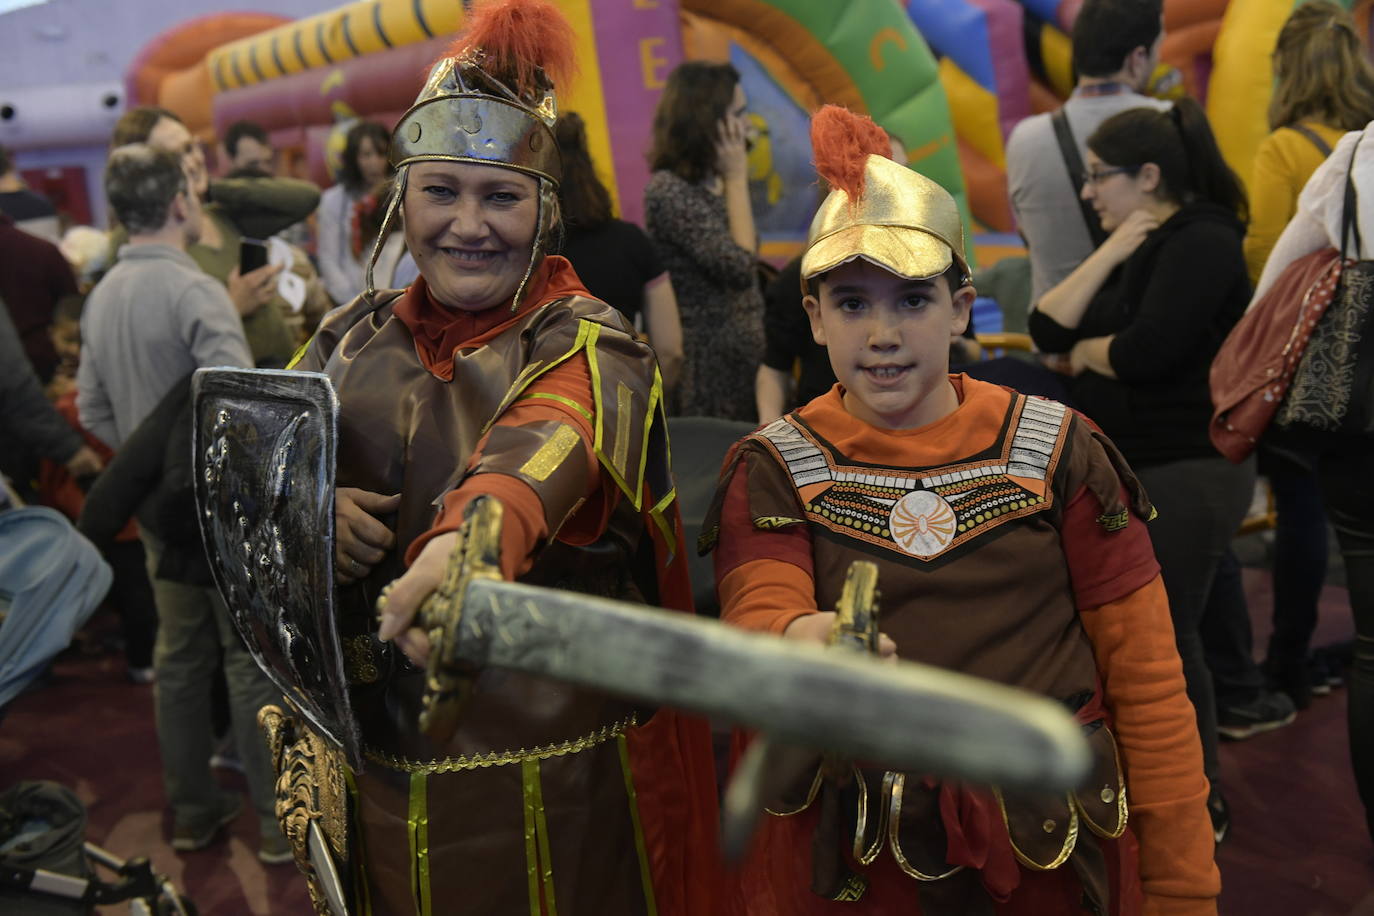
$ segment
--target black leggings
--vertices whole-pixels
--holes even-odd
[[[1354,662],[1348,684],[1348,725],[1351,756],[1357,788],[1364,806],[1370,833],[1374,836],[1374,732],[1374,438],[1361,437],[1337,440],[1319,456],[1318,471],[1329,520],[1334,528],[1346,568],[1349,596],[1355,627]]]

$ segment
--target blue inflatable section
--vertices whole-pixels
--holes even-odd
[[[968,0],[910,0],[906,7],[908,15],[920,33],[935,52],[950,59],[979,84],[990,91],[996,93],[995,68],[986,12]]]

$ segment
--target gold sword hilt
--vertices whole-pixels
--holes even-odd
[[[437,745],[446,744],[455,731],[472,687],[472,667],[458,659],[456,651],[465,595],[470,584],[477,579],[501,579],[500,552],[503,508],[500,502],[488,497],[478,497],[467,506],[443,577],[438,587],[422,603],[416,614],[416,626],[426,632],[430,643],[419,724],[422,731]]]

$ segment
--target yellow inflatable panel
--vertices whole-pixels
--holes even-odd
[[[1279,32],[1295,5],[1292,0],[1232,0],[1225,12],[1220,33],[1213,48],[1213,68],[1208,89],[1207,112],[1220,149],[1229,166],[1246,183],[1250,179],[1254,155],[1269,131],[1266,115],[1272,92],[1272,71],[1268,61]]]
[[[321,66],[326,66],[378,51],[456,33],[463,19],[463,5],[453,0],[361,0],[221,46],[208,55],[209,68],[218,90],[232,89]]]
[[[1005,152],[998,115],[997,98],[991,91],[980,85],[953,62],[951,58],[945,57],[939,61],[938,74],[947,98],[955,133],[1000,169],[1006,169]]]

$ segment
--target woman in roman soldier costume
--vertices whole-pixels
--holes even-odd
[[[545,254],[558,221],[555,87],[571,70],[572,29],[544,0],[511,0],[479,7],[450,55],[436,63],[422,92],[395,130],[391,151],[398,191],[380,237],[399,214],[421,277],[404,292],[371,289],[326,318],[295,366],[329,374],[339,398],[336,510],[339,627],[366,766],[350,778],[350,907],[362,913],[713,914],[715,796],[705,723],[509,670],[477,671],[458,728],[447,744],[435,744],[419,728],[425,640],[420,631],[377,622],[373,606],[390,583],[389,602],[415,606],[438,585],[466,507],[482,496],[503,506],[501,571],[507,578],[688,610],[690,601],[654,354],[611,307],[590,297],[566,259]]]

